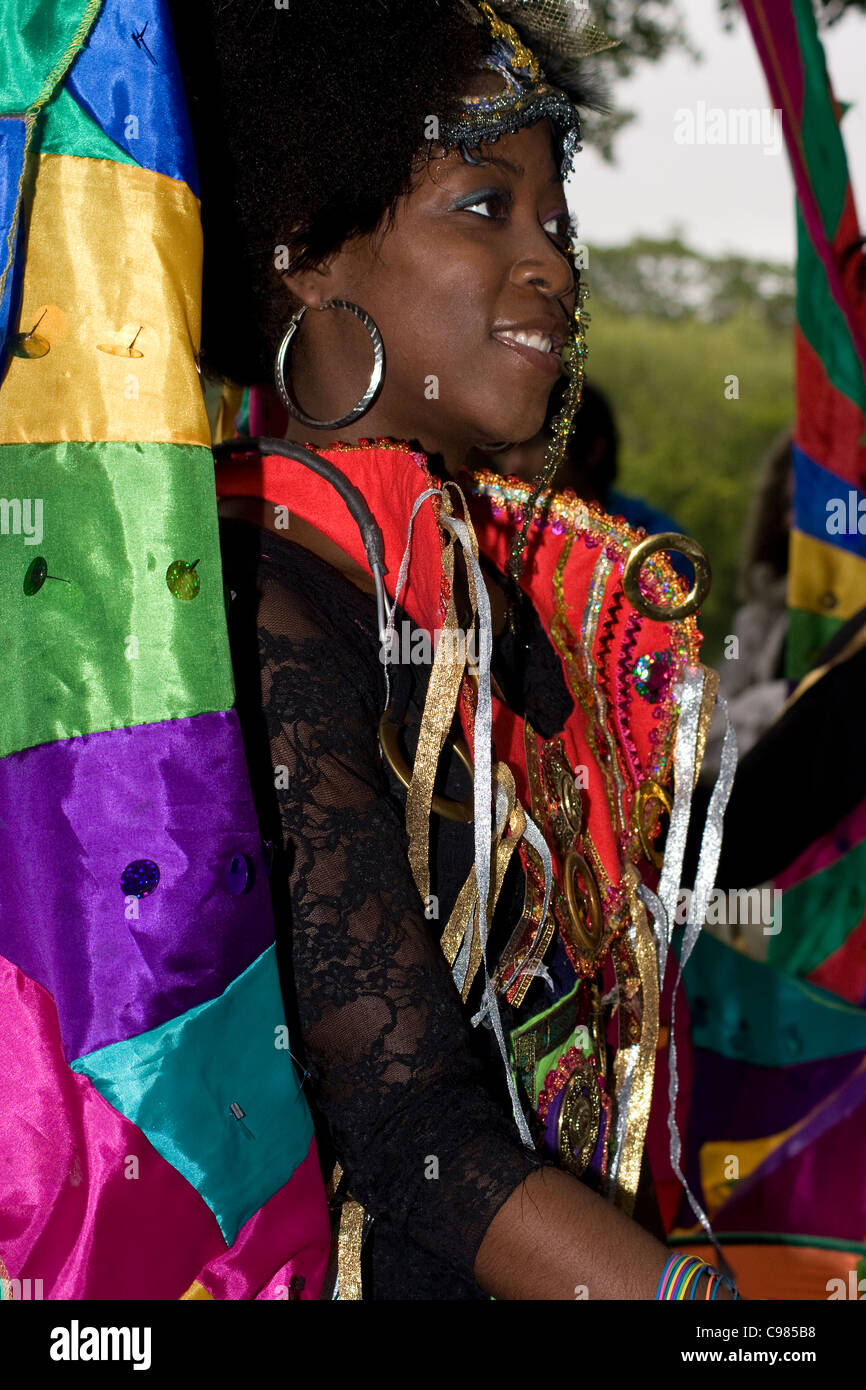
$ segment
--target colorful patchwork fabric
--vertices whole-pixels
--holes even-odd
[[[840,108],[832,93],[810,0],[794,0],[790,6],[768,5],[762,0],[743,0],[745,10],[766,75],[774,107],[782,111],[784,130],[797,188],[798,261],[797,265],[796,394],[794,532],[789,591],[791,639],[788,645],[788,675],[794,680],[802,677],[827,639],[856,608],[866,604],[866,507],[851,529],[848,523],[849,494],[853,492],[855,507],[866,491],[866,309],[857,282],[859,227],[839,123]],[[845,503],[844,524],[835,502]]]
[[[745,1298],[828,1299],[839,1280],[844,1288],[866,1253],[866,1198],[863,1181],[863,1156],[866,1151],[866,1013],[823,990],[756,962],[704,933],[684,975],[689,1002],[692,1051],[688,1087],[687,1180],[701,1198]],[[679,1248],[702,1251],[706,1238],[683,1203],[674,1218],[669,1240]]]
[[[791,6],[768,6],[761,0],[743,1],[775,107],[780,108],[797,191],[796,422],[794,456],[794,515],[789,568],[789,633],[786,645],[788,676],[799,681],[814,664],[822,647],[847,621],[866,607],[866,306],[858,278],[860,233],[840,126],[841,109],[833,94],[810,0],[795,0]],[[864,958],[866,801],[779,877],[783,930],[769,940],[769,959],[777,966],[825,985],[851,1001],[866,1004],[866,962]]]
[[[47,1298],[316,1298],[323,1279],[330,1233],[310,1114],[293,1062],[276,966],[266,847],[261,840],[235,711],[220,561],[210,431],[196,363],[200,325],[201,235],[195,163],[165,0],[9,0],[0,23],[0,337],[5,345],[0,386],[0,593],[4,627],[0,698],[0,1013],[5,1041],[0,1100],[0,1297],[20,1297],[28,1279]]]

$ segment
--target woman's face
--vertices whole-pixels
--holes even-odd
[[[574,299],[573,276],[564,252],[568,237],[568,214],[546,120],[483,148],[484,163],[470,165],[456,152],[426,163],[389,225],[374,236],[348,242],[314,281],[307,277],[305,298],[345,298],[362,306],[378,324],[387,351],[385,381],[376,404],[353,428],[353,437],[379,435],[417,439],[429,453],[441,453],[450,467],[460,465],[469,449],[479,444],[527,440],[541,428],[550,391],[560,373],[559,352],[567,338]],[[292,379],[297,399],[308,414],[343,413],[362,393],[372,365],[372,350],[362,327],[348,314],[335,312],[305,316],[292,361]]]

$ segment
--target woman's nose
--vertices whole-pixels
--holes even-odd
[[[529,255],[525,255],[515,262],[511,274],[512,282],[524,286],[532,286],[550,299],[561,299],[575,290],[575,277],[573,269],[567,257],[542,233],[547,241],[547,247]]]

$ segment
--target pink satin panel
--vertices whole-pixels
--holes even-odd
[[[786,869],[774,878],[775,887],[787,891],[807,878],[833,865],[866,837],[866,800],[857,806],[841,821],[823,836],[811,845]]]
[[[213,1214],[189,1183],[156,1152],[140,1132],[103,1100],[88,1079],[71,1072],[64,1059],[54,1001],[44,989],[0,956],[0,1256],[10,1277],[42,1279],[45,1299],[178,1299],[204,1265],[226,1250]],[[124,1177],[129,1155],[138,1158],[138,1178]]]
[[[330,1244],[330,1230],[322,1177],[314,1139],[307,1156],[287,1183],[241,1228],[232,1247],[210,1262],[198,1277],[199,1281],[218,1300],[285,1299],[293,1275],[305,1279],[300,1299],[318,1299],[325,1276]],[[283,1264],[287,1251],[293,1251],[291,1260]]]

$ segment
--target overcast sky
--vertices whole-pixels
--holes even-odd
[[[711,109],[764,108],[771,123],[769,94],[748,27],[741,17],[732,35],[722,30],[716,0],[690,0],[682,6],[692,37],[704,56],[699,64],[680,54],[640,66],[634,76],[614,87],[613,101],[638,112],[638,119],[617,138],[616,165],[605,164],[587,142],[576,162],[576,173],[570,189],[572,208],[577,213],[580,240],[589,246],[620,244],[639,234],[662,237],[679,227],[687,242],[708,253],[728,252],[794,263],[793,182],[786,153],[765,156],[761,145],[676,143],[677,109]],[[832,82],[838,99],[852,103],[842,128],[862,228],[866,214],[866,16],[852,13],[822,35]]]

